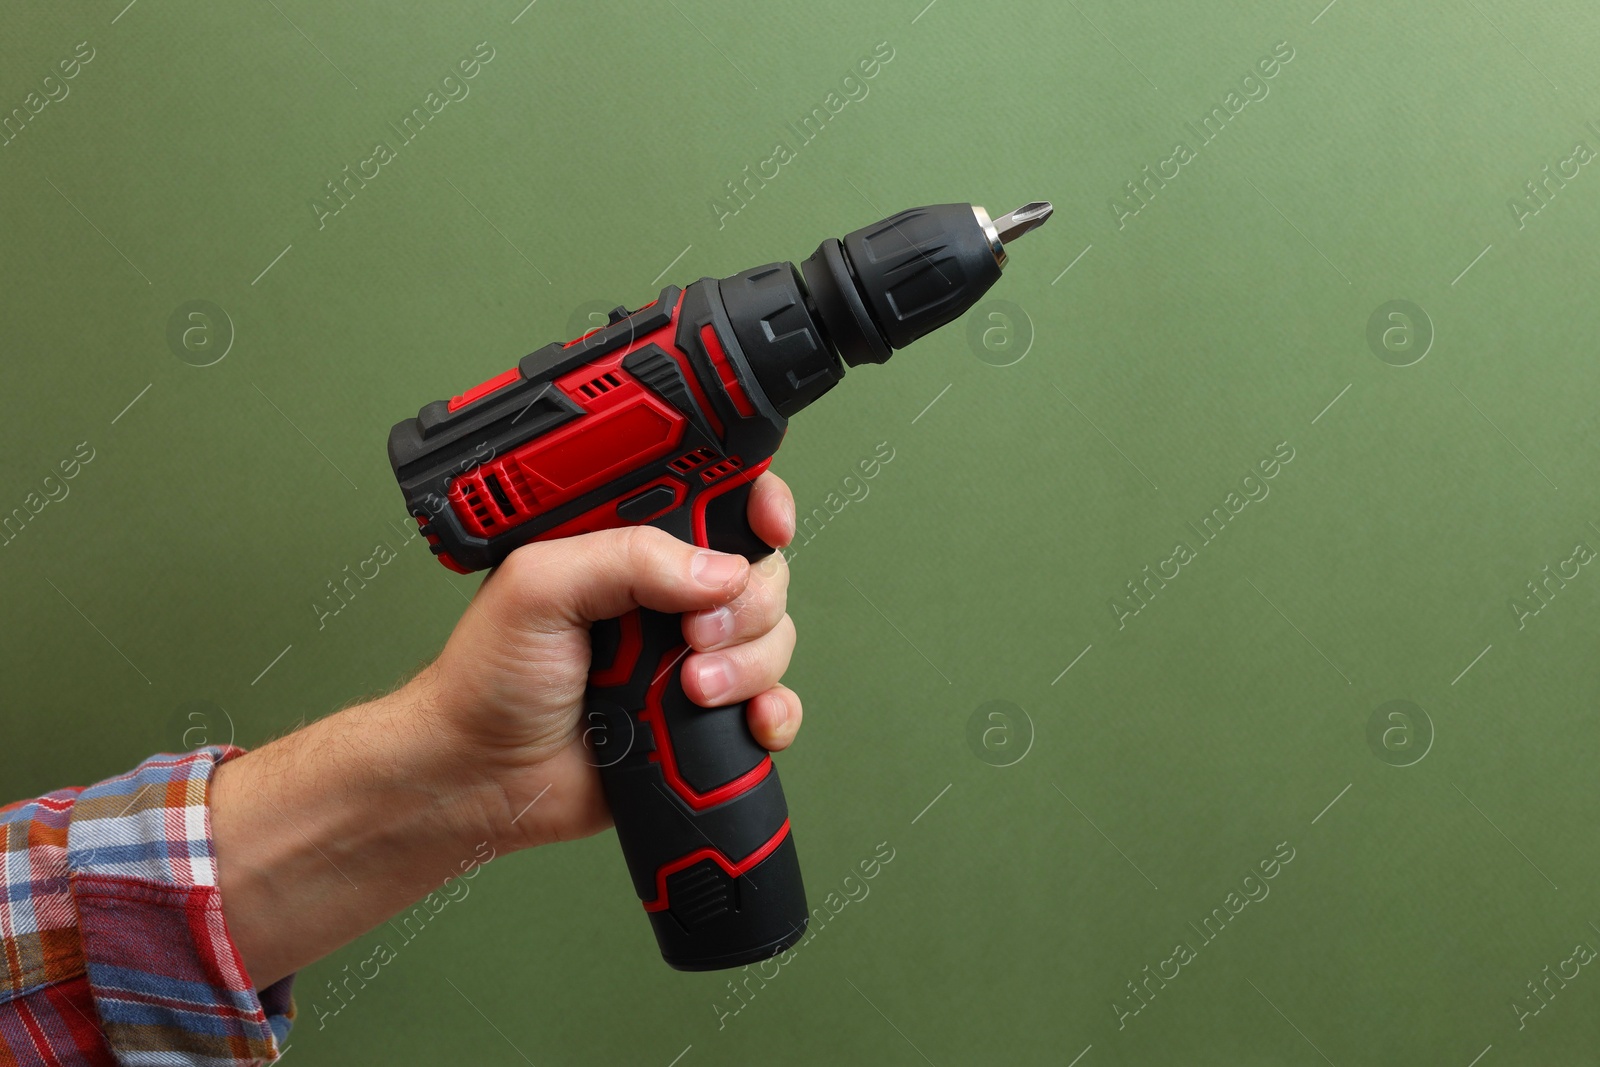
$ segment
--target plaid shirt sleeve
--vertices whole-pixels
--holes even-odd
[[[214,746],[183,755],[152,756],[132,772],[83,789],[73,787],[0,809],[0,947],[6,970],[0,977],[0,1067],[41,1064],[235,1067],[273,1062],[292,1022],[291,976],[257,993],[223,923],[206,793],[214,768],[243,752],[230,746]]]

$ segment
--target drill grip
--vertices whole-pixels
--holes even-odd
[[[592,628],[593,660],[585,710],[593,761],[598,765],[627,865],[667,963],[680,970],[709,970],[741,966],[773,956],[797,941],[806,927],[808,912],[786,804],[776,767],[748,730],[745,703],[708,710],[692,703],[683,690],[680,671],[687,652],[680,616],[640,609]],[[707,522],[703,547],[765,555],[744,518],[748,482],[731,491],[739,506],[717,510],[722,522]]]

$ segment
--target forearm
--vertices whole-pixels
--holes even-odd
[[[493,815],[505,802],[481,776],[451,757],[453,743],[436,714],[435,677],[430,667],[395,693],[335,714],[220,767],[212,783],[210,802],[223,910],[234,942],[257,989],[268,985],[373,929],[474,863],[485,840],[497,848],[491,825],[507,826]]]

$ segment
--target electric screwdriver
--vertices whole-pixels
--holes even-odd
[[[393,426],[387,450],[409,511],[441,563],[462,574],[494,566],[522,544],[628,525],[651,524],[704,548],[761,558],[773,550],[756,537],[745,518],[751,483],[770,463],[792,416],[832,388],[850,367],[887,361],[892,352],[962,315],[993,285],[1007,262],[1006,243],[1045,222],[1053,207],[1036,201],[994,220],[980,206],[949,204],[911,209],[822,244],[799,267],[785,261],[662,289],[655,300],[634,311],[618,306],[603,327],[525,355],[515,367]],[[799,941],[810,918],[784,795],[771,759],[747,729],[744,704],[703,710],[686,698],[677,665],[686,652],[680,616],[640,609],[592,627],[592,663],[584,710],[588,736],[630,874],[667,963],[683,971],[738,967],[775,955]]]

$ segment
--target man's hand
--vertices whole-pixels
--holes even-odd
[[[416,681],[430,689],[441,732],[504,791],[503,832],[534,798],[541,798],[518,819],[514,848],[586,836],[607,828],[612,822],[583,734],[582,705],[590,663],[589,625],[641,607],[684,615],[684,638],[694,651],[681,664],[685,693],[700,706],[717,707],[749,700],[749,725],[758,743],[779,751],[791,742],[802,717],[799,697],[779,684],[795,645],[795,629],[785,610],[789,568],[779,552],[752,566],[740,556],[704,551],[651,527],[635,527],[528,545],[515,551],[484,583],[438,659]],[[793,536],[794,504],[785,483],[769,473],[754,482],[748,511],[752,528],[767,544],[786,545]]]
[[[581,731],[582,703],[590,664],[589,625],[639,607],[684,614],[685,639],[694,651],[681,663],[683,689],[698,705],[717,707],[748,700],[749,725],[757,741],[773,751],[788,746],[801,722],[797,695],[778,684],[794,647],[795,631],[786,611],[787,565],[778,552],[752,567],[743,558],[700,550],[652,528],[595,533],[522,547],[487,577],[437,660],[392,694],[333,715],[220,767],[211,786],[210,804],[224,915],[251,978],[261,988],[349,942],[460,873],[485,842],[498,853],[597,833],[612,821]],[[753,531],[770,545],[785,546],[794,533],[794,501],[781,479],[766,473],[753,484],[748,515]]]

